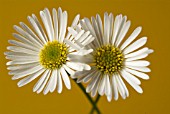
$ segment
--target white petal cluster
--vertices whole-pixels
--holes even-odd
[[[151,71],[148,67],[151,63],[142,59],[146,58],[151,52],[152,54],[153,50],[148,48],[149,47],[142,47],[146,44],[147,40],[147,37],[143,37],[138,39],[139,40],[135,40],[141,31],[143,27],[138,27],[132,32],[130,36],[126,35],[130,27],[131,23],[127,18],[126,16],[118,15],[114,18],[112,13],[108,14],[109,13],[105,13],[103,23],[101,17],[97,13],[96,18],[92,16],[91,21],[87,18],[80,20],[81,27],[78,28],[86,31],[90,31],[91,35],[95,37],[94,41],[88,45],[88,47],[94,50],[101,47],[102,46],[107,45],[111,45],[115,47],[120,49],[124,57],[124,64],[122,69],[113,74],[109,74],[100,72],[96,67],[97,66],[93,65],[89,71],[80,71],[76,72],[75,78],[78,78],[77,82],[79,83],[82,82],[87,83],[88,81],[88,85],[86,89],[87,92],[91,92],[91,96],[93,97],[98,93],[101,95],[106,95],[109,102],[112,98],[112,95],[116,101],[119,97],[119,93],[123,99],[124,99],[129,96],[129,92],[124,82],[125,81],[126,81],[139,93],[143,93],[143,91],[141,87],[140,88],[141,81],[137,78],[145,79],[145,80],[149,79],[149,77],[146,73]],[[94,55],[95,51],[86,56],[88,57],[82,59],[88,64],[94,64],[93,55]]]
[[[19,87],[23,86],[29,83],[38,77],[39,79],[33,88],[33,91],[39,93],[43,91],[44,94],[47,94],[49,92],[54,92],[56,89],[61,94],[63,86],[62,84],[62,80],[67,88],[71,90],[71,86],[69,76],[73,76],[76,71],[90,70],[90,66],[82,62],[76,62],[71,60],[74,55],[82,56],[90,53],[94,50],[90,49],[86,49],[86,45],[93,41],[91,39],[87,40],[89,37],[92,38],[89,34],[89,32],[83,32],[85,31],[77,32],[75,30],[74,34],[67,32],[67,28],[68,16],[66,11],[62,11],[62,9],[58,7],[58,11],[54,8],[51,15],[50,12],[46,7],[43,11],[40,11],[40,15],[43,25],[41,25],[37,17],[33,13],[32,16],[28,16],[28,20],[32,28],[28,27],[27,25],[20,21],[20,27],[15,25],[14,28],[18,33],[14,33],[13,36],[18,40],[9,40],[9,43],[13,45],[6,48],[10,51],[5,52],[6,58],[12,61],[7,62],[8,68],[6,69],[10,70],[9,75],[13,75],[12,80],[21,79],[18,83]],[[60,69],[49,69],[45,68],[40,64],[39,59],[39,54],[41,49],[49,42],[54,42],[52,41],[57,41],[66,45],[68,49],[68,54],[66,64],[63,64]],[[80,15],[77,15],[73,21],[72,25],[69,29],[76,27],[79,21]]]

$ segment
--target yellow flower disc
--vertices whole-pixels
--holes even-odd
[[[48,42],[41,50],[39,54],[39,60],[41,64],[44,68],[51,69],[59,69],[62,65],[66,63],[67,55],[68,54],[68,50],[65,44],[59,43],[58,41],[54,41],[52,42]]]
[[[123,55],[119,49],[111,45],[106,45],[102,46],[95,51],[94,56],[95,65],[99,71],[100,69],[100,71],[105,74],[109,74],[111,75],[119,70],[121,70],[121,69],[123,66],[123,62],[124,58]]]

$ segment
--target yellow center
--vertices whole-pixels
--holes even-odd
[[[50,69],[59,69],[62,65],[66,63],[67,56],[68,52],[68,50],[65,44],[59,43],[58,41],[54,41],[52,42],[48,42],[41,50],[39,54],[39,61],[41,65],[45,68]]]
[[[99,71],[100,69],[100,71],[105,74],[109,74],[111,75],[119,70],[121,70],[121,69],[123,66],[123,59],[124,61],[123,55],[119,49],[114,47],[115,46],[109,45],[106,45],[102,46],[95,51],[94,56],[95,65]]]

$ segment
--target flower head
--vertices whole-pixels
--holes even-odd
[[[56,88],[59,94],[62,92],[62,79],[65,85],[69,90],[71,87],[69,76],[73,76],[76,71],[82,71],[83,69],[90,70],[90,66],[81,62],[75,62],[70,59],[72,55],[73,56],[79,55],[80,56],[91,53],[94,50],[90,49],[86,49],[86,45],[76,41],[77,38],[85,38],[89,37],[89,32],[74,32],[74,35],[71,35],[69,31],[67,34],[67,20],[68,16],[66,11],[63,12],[61,8],[58,8],[58,11],[55,9],[52,10],[52,16],[49,11],[46,7],[43,11],[40,11],[40,16],[43,23],[43,27],[37,17],[33,13],[32,16],[28,16],[28,20],[32,27],[32,29],[22,22],[20,22],[21,27],[15,25],[14,28],[18,33],[14,33],[13,36],[18,40],[9,40],[9,43],[13,45],[6,48],[11,51],[5,52],[6,58],[12,61],[7,62],[8,68],[6,69],[10,70],[9,75],[13,75],[12,80],[21,79],[18,83],[19,87],[23,86],[29,83],[35,79],[40,77],[38,81],[34,86],[33,91],[39,93],[44,90],[44,94],[47,94],[49,92],[53,92]],[[77,24],[79,20],[79,15],[77,15],[73,21],[72,26],[68,29],[74,28]],[[89,44],[92,40],[88,40]]]
[[[91,92],[91,94],[94,98],[97,92],[101,95],[106,95],[109,102],[111,101],[113,95],[115,100],[117,100],[120,92],[121,97],[124,99],[129,96],[129,92],[124,82],[126,81],[139,93],[144,92],[140,86],[141,82],[138,78],[149,79],[149,76],[144,72],[150,72],[150,70],[147,66],[151,63],[145,60],[142,60],[154,51],[146,47],[140,48],[147,42],[147,38],[143,37],[135,41],[134,41],[142,30],[142,27],[137,27],[130,36],[127,37],[126,34],[127,33],[131,23],[127,18],[127,16],[117,15],[114,20],[112,12],[111,14],[105,13],[104,16],[104,20],[103,24],[100,16],[96,14],[96,18],[92,17],[90,21],[87,17],[80,21],[81,27],[78,29],[82,29],[86,31],[90,31],[91,35],[95,37],[94,41],[87,46],[93,49],[94,51],[88,55],[83,59],[87,64],[91,65],[91,70],[87,71],[78,71],[74,77],[74,78],[78,78],[77,83],[82,82],[86,83],[89,82],[89,83],[86,89],[87,92]],[[81,60],[83,58],[78,59]]]

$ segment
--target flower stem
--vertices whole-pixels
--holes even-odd
[[[94,102],[95,102],[96,105],[98,101],[99,101],[100,97],[100,96],[99,94]],[[95,112],[95,107],[93,107],[90,113],[91,114],[93,114],[94,110]]]
[[[82,84],[81,83],[77,83],[77,84],[86,96],[89,101],[92,105],[95,110],[96,110],[98,114],[102,114],[101,113],[97,106],[96,105],[96,104],[91,97],[86,91],[86,90]],[[73,80],[76,82],[76,79]]]

